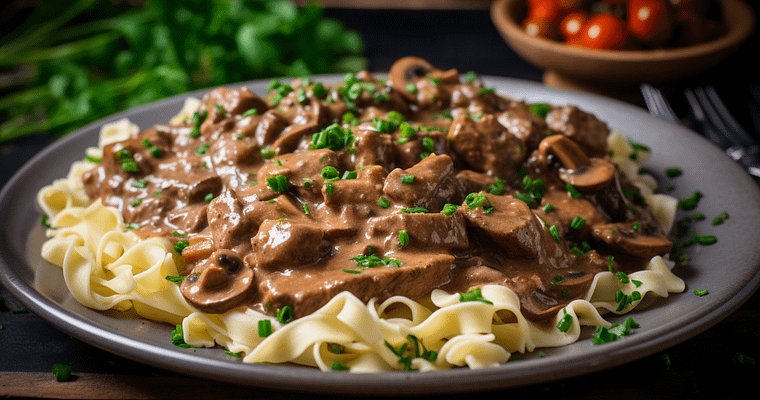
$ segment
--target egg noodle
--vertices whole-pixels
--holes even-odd
[[[342,292],[314,313],[284,324],[272,317],[241,306],[220,314],[201,313],[186,302],[177,284],[165,279],[185,270],[185,262],[168,240],[159,238],[142,240],[126,226],[122,217],[115,208],[103,206],[99,200],[92,202],[83,191],[82,174],[98,165],[86,159],[72,164],[67,177],[55,181],[38,192],[38,204],[49,219],[48,239],[42,247],[42,258],[62,268],[65,282],[73,297],[84,306],[97,310],[133,310],[143,318],[181,325],[185,343],[198,347],[222,346],[248,363],[293,363],[317,367],[324,371],[342,369],[354,372],[374,372],[404,369],[430,371],[466,366],[473,369],[497,366],[508,361],[513,353],[530,352],[537,348],[563,346],[576,342],[581,334],[581,325],[611,327],[600,313],[626,314],[640,303],[639,295],[622,308],[616,300],[616,293],[667,296],[684,290],[684,282],[670,271],[674,263],[659,256],[653,257],[644,270],[632,273],[625,284],[614,272],[597,273],[585,298],[572,301],[547,324],[534,323],[521,315],[519,297],[507,287],[492,285],[481,287],[482,301],[461,302],[459,293],[450,294],[436,288],[426,299],[414,299],[398,296],[379,302],[374,299],[365,304],[349,292]],[[666,234],[673,225],[677,200],[669,196],[653,193],[656,183],[651,176],[639,174],[639,168],[648,154],[638,151],[637,163],[629,157],[634,151],[627,139],[617,130],[607,137],[613,161],[640,190]],[[90,160],[102,157],[102,147],[138,134],[138,127],[125,119],[102,126],[98,148],[86,149]],[[199,108],[199,100],[190,98],[175,120],[181,120]],[[273,333],[265,337],[259,337],[260,320],[270,320]],[[571,323],[561,329],[556,327],[570,315]]]

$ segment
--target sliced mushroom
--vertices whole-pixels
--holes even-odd
[[[615,166],[607,160],[599,158],[589,158],[575,142],[563,135],[552,135],[542,140],[539,146],[539,152],[545,160],[549,160],[552,156],[557,158],[562,167],[559,173],[560,179],[571,184],[581,192],[595,192],[609,185],[615,178]]]
[[[647,229],[643,227],[638,229],[633,229],[633,223],[629,222],[622,222],[595,226],[592,232],[592,236],[597,242],[605,244],[612,249],[644,259],[648,260],[657,255],[663,255],[669,252],[672,247],[672,242],[666,236],[656,229]]]
[[[416,97],[414,93],[409,93],[406,88],[409,83],[413,83],[416,79],[424,77],[435,69],[431,64],[422,58],[411,56],[407,56],[396,61],[391,67],[389,74],[389,80],[394,89],[396,90],[409,100],[414,101]]]
[[[539,146],[538,152],[541,158],[548,164],[555,157],[561,166],[559,176],[562,181],[570,184],[580,192],[587,194],[587,199],[593,202],[602,213],[611,221],[621,221],[626,219],[628,204],[622,191],[615,166],[607,160],[594,157],[589,158],[578,144],[571,139],[563,135],[552,135],[542,140]]]
[[[254,277],[254,270],[247,267],[242,259],[233,251],[224,249],[215,251],[206,263],[202,266],[202,270],[189,275],[182,283],[180,289],[184,297],[195,307],[202,312],[211,313],[222,313],[239,304],[245,299],[249,290],[253,287]]]

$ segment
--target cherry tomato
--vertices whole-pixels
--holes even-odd
[[[558,35],[556,25],[547,19],[540,17],[529,17],[523,22],[523,27],[526,33],[531,36],[541,37],[554,40],[557,39]]]
[[[625,23],[615,15],[606,13],[593,16],[584,26],[579,41],[580,45],[587,48],[600,49],[608,49],[617,50],[626,48],[628,43],[628,33]]]
[[[589,15],[584,11],[572,11],[565,16],[561,21],[559,27],[560,32],[566,41],[579,37],[585,24],[589,19]]]
[[[529,5],[528,18],[526,19],[537,18],[543,18],[555,24],[559,22],[560,10],[558,0],[529,0],[528,5]]]
[[[655,47],[664,45],[670,38],[675,27],[675,23],[674,14],[670,6],[663,0],[629,0],[627,11],[628,16],[627,25],[629,32],[639,40],[642,44]]]

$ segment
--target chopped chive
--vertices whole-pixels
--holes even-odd
[[[401,246],[405,246],[409,244],[410,239],[408,233],[404,230],[400,230],[398,236],[399,242]]]
[[[206,143],[196,148],[195,153],[199,155],[201,155],[206,154],[210,146],[210,144]]]
[[[699,191],[695,191],[691,196],[683,200],[679,200],[677,205],[679,209],[687,211],[693,210],[697,207],[698,203],[703,196],[703,194]]]
[[[704,235],[700,236],[693,233],[691,235],[696,243],[702,245],[711,245],[717,242],[717,238],[715,236],[711,235]]]
[[[147,180],[145,179],[139,179],[141,180],[137,180],[131,184],[132,187],[137,188],[146,188],[147,184]]]
[[[281,174],[276,176],[266,178],[267,185],[274,191],[280,193],[286,193],[288,190],[288,180],[286,176]]]
[[[330,166],[327,166],[323,168],[321,172],[321,176],[325,179],[334,179],[339,177],[340,175],[339,171],[334,167]]]
[[[414,182],[415,178],[415,176],[413,175],[406,175],[401,177],[401,182],[406,184],[410,184]]]
[[[343,175],[341,176],[341,180],[348,180],[357,179],[358,175],[357,171],[345,171]]]
[[[378,199],[377,204],[380,206],[384,208],[389,208],[391,205],[390,201],[384,197],[382,196]]]
[[[422,140],[422,142],[423,148],[428,151],[426,152],[433,153],[435,149],[435,144],[434,140],[430,137],[425,136]]]
[[[495,92],[495,88],[481,88],[478,92],[478,96],[481,96],[487,94],[494,94]]]
[[[552,237],[559,243],[561,243],[561,239],[559,234],[557,225],[552,225],[549,229],[549,231]]]
[[[319,99],[323,99],[327,97],[329,93],[321,82],[316,82],[312,88],[312,92],[313,96]]]
[[[463,75],[465,83],[470,84],[477,80],[478,78],[478,74],[473,71],[469,71]]]
[[[574,217],[570,224],[571,228],[575,229],[576,230],[582,230],[585,225],[586,221],[585,219],[578,216],[577,216],[575,217]]]
[[[563,308],[564,314],[562,318],[556,326],[561,332],[567,332],[572,325],[573,320],[571,315]]]
[[[441,211],[441,215],[442,214],[449,216],[455,213],[457,209],[458,209],[462,206],[451,204],[452,203],[446,203]]]
[[[183,329],[182,325],[176,325],[175,329],[171,333],[171,340],[173,345],[182,348],[189,348],[193,346],[191,346],[185,342],[184,337]]]
[[[291,322],[294,318],[294,311],[292,307],[287,305],[281,309],[277,311],[276,315],[279,322],[282,323],[287,323]]]
[[[63,382],[68,381],[71,377],[71,366],[63,364],[54,364],[52,370],[57,382]]]
[[[487,192],[494,195],[503,195],[506,191],[506,189],[504,185],[506,182],[506,180],[498,178],[496,178],[493,184],[489,185],[486,191]]]
[[[271,335],[273,331],[272,332],[272,327],[271,320],[267,319],[262,319],[258,321],[258,336],[264,338],[262,337],[267,337]]]
[[[529,111],[534,114],[537,118],[545,119],[547,114],[551,111],[551,106],[545,103],[535,103],[529,105]]]
[[[460,299],[459,297],[460,302],[479,301],[488,304],[492,305],[494,303],[482,297],[482,293],[480,288],[476,288],[466,293],[460,293]]]
[[[410,208],[403,208],[399,210],[399,212],[404,213],[427,213],[430,211],[429,210],[423,207],[415,207],[415,208],[408,209]]]
[[[665,172],[668,177],[672,178],[680,176],[682,173],[682,171],[678,168],[666,168]]]
[[[384,257],[382,258],[376,255],[372,254],[369,255],[361,254],[351,258],[352,261],[356,262],[358,266],[366,268],[372,268],[380,266],[389,266],[397,268],[401,266],[401,262],[398,260]]]
[[[335,360],[331,365],[331,370],[336,371],[349,371],[350,367],[343,362],[339,360]]]
[[[270,159],[274,157],[275,155],[275,151],[267,148],[263,148],[261,149],[260,150],[260,154],[263,159]]]
[[[572,198],[580,198],[582,195],[570,182],[566,183],[566,189],[569,194]]]
[[[166,276],[165,279],[178,285],[182,285],[181,284],[186,277],[187,276],[178,275],[180,276]]]
[[[241,116],[241,117],[245,118],[251,116],[256,115],[259,113],[257,109],[255,108],[251,108],[243,113]]]
[[[727,212],[723,212],[720,214],[712,220],[711,224],[712,226],[716,226],[721,224],[725,221],[724,220],[729,218],[729,216]]]
[[[185,240],[181,240],[181,241],[176,242],[174,246],[174,250],[179,254],[181,255],[184,249],[189,246],[189,241]]]
[[[360,270],[342,269],[343,272],[354,274],[360,274],[363,272]]]
[[[631,328],[638,328],[639,324],[634,321],[630,316],[623,324],[615,323],[609,328],[600,325],[592,336],[591,341],[596,345],[612,342],[617,340],[624,336],[631,335]]]

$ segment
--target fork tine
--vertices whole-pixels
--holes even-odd
[[[647,83],[642,83],[640,89],[643,95],[647,108],[653,116],[661,118],[671,122],[678,123],[675,113],[660,91],[660,90]]]
[[[683,91],[692,114],[690,116],[697,125],[699,125],[698,129],[708,138],[720,147],[727,148],[731,146],[731,144],[727,139],[717,132],[717,131],[708,120],[703,107],[692,89],[687,88]]]
[[[733,119],[713,88],[709,86],[707,88],[697,87],[694,90],[696,97],[705,113],[707,118],[719,132],[726,136],[731,145],[751,145],[753,142],[747,133],[735,122],[731,123],[727,123],[728,118]],[[734,129],[735,124],[739,129]]]
[[[727,126],[740,137],[743,145],[749,145],[754,144],[750,134],[743,128],[729,111],[718,95],[715,89],[711,86],[707,86],[705,89],[706,94]]]

